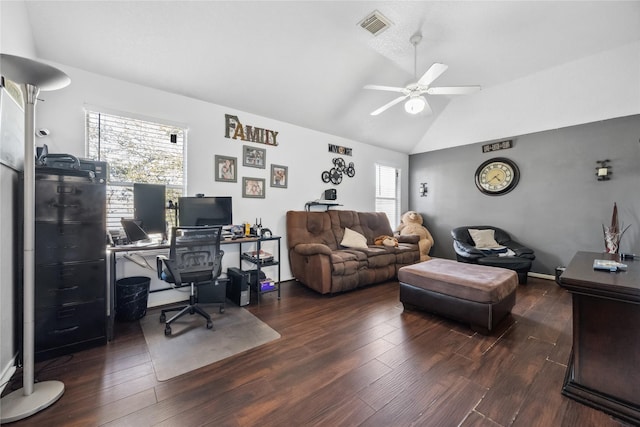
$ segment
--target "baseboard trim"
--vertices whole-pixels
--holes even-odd
[[[539,278],[542,279],[555,281],[555,276],[546,274],[530,272],[528,274],[529,277]]]

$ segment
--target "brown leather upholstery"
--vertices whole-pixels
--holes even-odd
[[[287,241],[290,264],[294,277],[303,284],[323,294],[345,291],[395,278],[400,267],[419,261],[418,236],[403,236],[397,248],[374,245],[374,238],[383,235],[394,235],[385,213],[371,212],[362,212],[343,210],[331,210],[323,212],[288,211],[286,219],[287,225]],[[340,246],[346,227],[366,236],[368,248],[348,248]]]
[[[431,260],[404,267],[397,273],[400,284],[400,300],[406,308],[417,308],[439,314],[469,324],[474,330],[487,334],[510,312],[514,305],[518,280],[516,272],[506,269],[458,262],[451,260],[433,258]]]

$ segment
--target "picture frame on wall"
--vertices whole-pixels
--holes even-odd
[[[219,155],[215,155],[214,163],[215,171],[215,181],[224,182],[237,182],[237,158]]]
[[[288,167],[281,165],[271,164],[270,185],[271,187],[280,188],[287,188],[288,182]]]
[[[259,148],[243,145],[243,166],[265,169],[266,167],[266,149]]]
[[[243,177],[242,182],[242,198],[265,198],[265,178]]]

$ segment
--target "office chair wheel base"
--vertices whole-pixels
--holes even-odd
[[[160,317],[159,319],[160,323],[164,323],[166,321],[166,317],[165,313],[161,313]]]
[[[164,332],[165,336],[170,336],[172,332],[171,327],[168,325],[166,325]]]
[[[206,325],[207,329],[213,329],[213,322],[211,321],[207,321]]]

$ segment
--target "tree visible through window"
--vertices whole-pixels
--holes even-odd
[[[87,156],[94,160],[104,161],[108,162],[109,176],[107,184],[107,229],[112,230],[120,230],[120,218],[133,218],[133,183],[165,184],[167,191],[167,200],[175,201],[183,194],[184,184],[184,149],[185,129],[165,124],[92,111],[86,111],[86,134]],[[167,220],[171,225],[175,223],[175,216],[168,211]]]
[[[391,226],[393,230],[399,225],[400,215],[400,170],[392,167],[376,164],[376,188],[375,211],[386,213]]]

